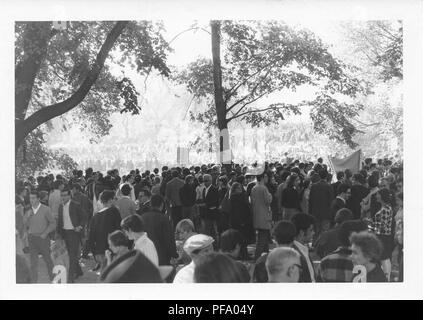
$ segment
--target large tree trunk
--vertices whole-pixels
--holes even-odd
[[[42,124],[73,109],[83,100],[90,90],[92,86],[96,81],[104,65],[105,60],[116,41],[128,23],[128,21],[121,21],[116,23],[108,35],[98,54],[95,62],[87,76],[76,92],[69,98],[59,103],[45,107],[35,112],[31,116],[24,120],[18,117],[15,122],[15,153],[23,141],[28,134]],[[25,101],[17,100],[15,101],[22,104],[15,106],[17,113],[24,117],[29,103],[33,84],[40,65],[42,56],[39,56],[31,63],[36,65],[38,62],[38,70],[34,65],[32,69],[31,78],[27,78],[25,71],[19,72],[17,65],[16,77],[18,78],[15,83],[23,83],[28,82],[32,85],[28,96],[26,96]],[[47,41],[39,41],[37,44],[46,46],[43,50],[47,50],[48,39]],[[35,32],[45,32],[44,28]],[[34,59],[33,57],[28,57],[29,60]]]
[[[215,100],[215,104],[219,130],[228,129],[227,124],[226,113],[226,104],[223,97],[222,76],[221,62],[220,55],[220,49],[221,33],[220,29],[221,23],[215,20],[216,21],[211,21],[211,34],[212,46],[213,68],[214,94]],[[221,138],[219,143],[220,151],[220,161],[223,161],[222,157],[223,147],[223,141]]]

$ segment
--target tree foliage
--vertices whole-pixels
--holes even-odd
[[[53,118],[72,111],[73,120],[83,128],[89,130],[99,136],[107,134],[111,127],[109,115],[117,111],[130,112],[138,115],[140,108],[137,92],[130,78],[124,75],[118,76],[112,72],[113,67],[130,65],[141,74],[147,74],[154,69],[164,76],[168,76],[170,71],[165,62],[170,49],[162,35],[163,27],[162,23],[125,21],[117,22],[106,21],[102,22],[72,22],[63,30],[54,29],[52,22],[15,22],[15,94],[16,98],[15,111],[17,149],[28,133]]]
[[[357,131],[351,119],[364,107],[357,103],[352,103],[351,100],[362,94],[367,92],[367,84],[352,76],[355,69],[336,58],[328,51],[328,47],[310,31],[293,28],[279,21],[221,21],[222,72],[222,83],[225,108],[225,124],[236,119],[249,123],[254,126],[274,124],[284,119],[284,115],[301,113],[301,105],[311,105],[311,115],[316,130],[328,134],[332,138],[346,143],[352,147],[356,145],[352,138]],[[196,114],[192,113],[191,118],[212,126],[216,125],[218,116],[215,109],[213,97],[213,63],[209,59],[201,58],[193,62],[174,76],[174,80],[181,84],[186,84],[187,89],[198,99],[206,99],[209,107],[204,111]],[[283,101],[274,102],[259,107],[265,99],[284,90],[294,91],[305,84],[314,87],[316,91],[315,99],[297,104],[290,104]]]

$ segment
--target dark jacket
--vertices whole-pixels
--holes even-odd
[[[113,206],[103,211],[97,212],[93,217],[91,221],[88,239],[88,243],[89,247],[93,254],[104,254],[106,249],[108,249],[108,235],[113,232],[120,229],[121,217],[119,211],[116,207]]]
[[[339,227],[336,227],[321,234],[319,238],[316,241],[314,245],[315,251],[316,253],[321,259],[328,255],[334,251],[339,247],[341,246],[341,244],[338,238],[339,231]]]
[[[346,207],[346,202],[338,198],[335,198],[331,203],[331,215],[330,219],[333,223],[336,214],[339,210]]]
[[[205,218],[210,219],[217,220],[219,216],[219,196],[217,187],[213,185],[211,185],[208,191],[206,196],[205,197],[206,187],[203,191],[203,197],[205,205],[205,209],[203,214]]]
[[[159,260],[159,265],[170,265],[170,258],[177,258],[178,256],[176,249],[176,244],[174,234],[168,217],[161,212],[153,209],[153,210],[144,213],[141,217],[144,223],[145,230],[149,239],[153,242],[157,251],[158,256]]]
[[[309,214],[315,217],[316,221],[319,222],[325,220],[331,220],[331,213],[330,209],[331,203],[334,197],[332,188],[326,181],[322,180],[317,183],[312,185],[310,189],[309,202]]]
[[[361,201],[370,193],[369,189],[362,185],[353,185],[351,188],[351,195],[349,199],[347,201],[347,208],[351,210],[355,219],[360,219],[361,217]]]
[[[194,185],[184,184],[180,190],[179,191],[180,199],[183,207],[191,207],[195,204],[196,198],[196,191],[194,187]]]
[[[74,228],[81,227],[84,225],[85,219],[85,214],[79,203],[75,202],[72,198],[70,201],[69,208],[69,213],[70,219]],[[63,204],[60,204],[58,213],[58,217],[57,230],[58,234],[64,237],[63,220]]]
[[[72,199],[80,205],[83,211],[84,215],[84,225],[85,225],[91,220],[93,213],[93,203],[85,194],[78,192],[76,193],[75,193]]]
[[[287,188],[283,189],[282,194],[282,199],[281,203],[284,208],[293,208],[297,209],[301,211],[300,200],[300,195],[297,190],[291,187],[292,188]]]

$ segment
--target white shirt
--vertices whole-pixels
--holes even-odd
[[[312,282],[316,282],[315,281],[314,269],[309,257],[309,251],[308,247],[299,242],[295,240],[294,239],[294,243],[300,251],[305,258],[306,260]]]
[[[148,238],[147,233],[144,233],[141,237],[136,240],[135,243],[134,249],[138,250],[144,254],[154,265],[158,266],[159,264],[157,251],[155,247],[153,242]]]
[[[71,221],[69,211],[69,207],[70,201],[67,202],[67,203],[63,205],[63,229],[68,230],[73,230],[74,228],[74,227]]]
[[[173,281],[173,283],[194,283],[194,276],[195,266],[193,260],[191,263],[179,270],[179,271],[176,275]]]
[[[206,197],[208,192],[212,185],[209,185],[209,187],[205,187],[205,197]]]
[[[32,208],[34,215],[36,214],[41,206],[41,201],[38,206],[36,208],[32,207]]]

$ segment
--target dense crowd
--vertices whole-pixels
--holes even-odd
[[[402,281],[403,164],[387,159],[373,160],[369,158],[362,163],[362,170],[354,173],[349,169],[332,173],[320,157],[316,162],[286,161],[267,163],[262,168],[237,164],[227,165],[211,164],[191,167],[157,168],[141,172],[136,169],[121,177],[118,170],[111,170],[104,174],[89,169],[74,171],[71,177],[47,175],[16,182],[16,214],[17,282],[37,282],[39,254],[45,260],[50,279],[54,279],[52,255],[52,245],[61,241],[65,244],[68,258],[67,283],[77,282],[82,273],[81,261],[93,259],[99,282],[166,282],[181,283],[204,282],[371,282]],[[394,277],[391,270],[393,264],[398,265],[399,273]]]

